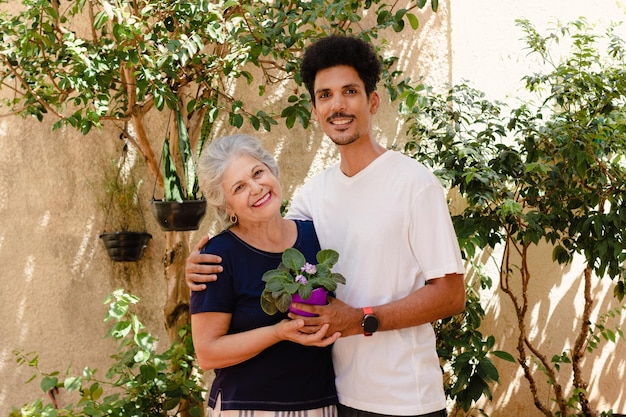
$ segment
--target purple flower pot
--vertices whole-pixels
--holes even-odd
[[[314,305],[323,305],[327,304],[327,291],[323,288],[320,287],[313,290],[309,298],[307,299],[302,299],[297,293],[292,295],[292,303],[300,303]],[[313,317],[317,316],[317,315],[293,308],[290,304],[289,311],[302,316]]]

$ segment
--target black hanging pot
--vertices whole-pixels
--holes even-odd
[[[201,221],[205,214],[206,210],[206,200],[202,199],[200,200],[186,200],[182,202],[157,200],[152,200],[152,212],[159,223],[162,230],[167,231],[184,231],[197,230]]]
[[[100,235],[100,239],[103,241],[109,256],[113,261],[120,262],[132,262],[139,261],[142,257],[145,249],[149,241],[152,237],[148,232],[126,232],[118,231],[116,232],[105,232]]]

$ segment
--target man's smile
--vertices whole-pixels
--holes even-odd
[[[327,120],[330,124],[335,125],[346,125],[350,123],[354,120],[354,116],[344,115],[346,114],[342,114],[338,115],[334,115],[330,116]]]

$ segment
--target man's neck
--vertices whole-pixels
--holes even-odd
[[[373,140],[367,140],[362,142],[358,141],[354,142],[348,145],[339,146],[340,155],[341,155],[340,169],[346,176],[351,177],[357,174],[365,168],[377,158],[385,152],[387,152],[385,148]]]

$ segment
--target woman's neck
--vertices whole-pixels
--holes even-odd
[[[270,221],[255,223],[238,223],[229,229],[239,238],[248,244],[258,249],[268,252],[279,253],[294,245],[297,239],[297,228],[294,221],[285,219],[281,217]]]

